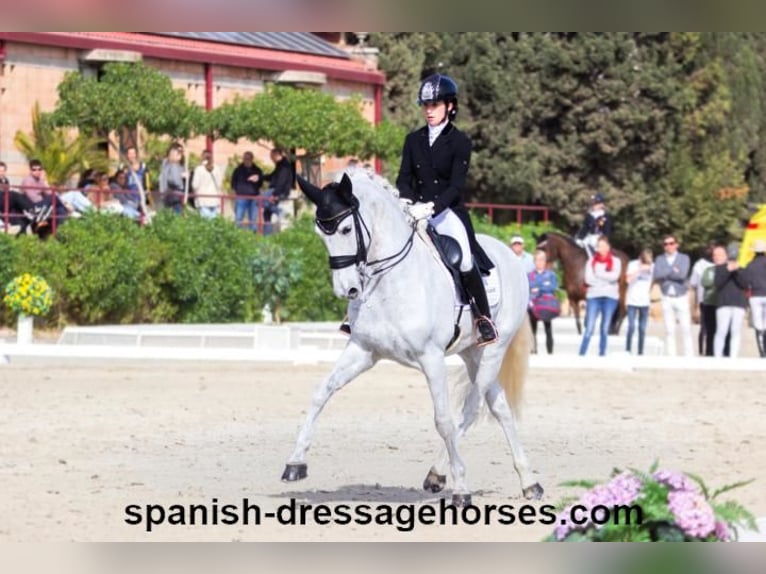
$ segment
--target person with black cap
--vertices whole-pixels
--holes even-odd
[[[422,107],[426,125],[408,135],[405,140],[400,168],[396,183],[402,201],[409,204],[406,209],[414,221],[427,219],[437,232],[454,238],[461,247],[463,255],[460,267],[460,275],[464,288],[469,295],[478,335],[477,346],[483,346],[497,341],[497,331],[493,322],[482,275],[488,275],[494,265],[477,242],[471,220],[464,202],[465,185],[470,162],[472,147],[470,139],[452,123],[458,113],[458,87],[454,80],[447,75],[435,74],[426,78],[420,85],[417,103]]]
[[[587,251],[589,256],[594,256],[596,243],[600,236],[610,237],[612,230],[611,219],[606,211],[604,194],[597,193],[591,197],[591,206],[585,217],[582,225],[575,237],[577,243]]]

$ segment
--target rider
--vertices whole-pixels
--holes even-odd
[[[591,207],[586,215],[583,223],[576,235],[576,242],[587,251],[591,258],[595,253],[595,249],[598,238],[603,235],[609,238],[611,234],[611,218],[607,213],[605,207],[605,199],[603,194],[597,193],[591,197]]]
[[[478,335],[477,345],[481,346],[496,342],[497,336],[481,274],[488,274],[494,266],[477,242],[469,214],[463,202],[464,187],[469,166],[472,146],[468,137],[452,124],[458,110],[458,89],[454,80],[446,75],[435,74],[428,77],[421,83],[417,102],[423,109],[426,125],[408,135],[404,144],[400,169],[396,183],[401,198],[413,202],[407,209],[413,220],[428,219],[438,233],[453,237],[460,245],[463,255],[460,267],[460,276],[464,288],[474,302],[473,309]]]

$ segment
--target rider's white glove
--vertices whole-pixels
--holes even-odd
[[[401,210],[406,213],[409,213],[409,207],[413,204],[412,200],[405,198],[398,198]]]
[[[429,218],[433,215],[434,211],[434,202],[428,202],[426,203],[416,203],[412,205],[407,208],[410,217],[416,221]]]

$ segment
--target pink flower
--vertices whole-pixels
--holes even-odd
[[[718,520],[715,524],[715,537],[721,541],[727,541],[731,540],[731,534],[728,527],[728,525],[725,521]]]
[[[677,490],[669,492],[668,497],[669,507],[675,518],[676,525],[691,537],[703,538],[711,534],[715,528],[715,518],[713,510],[701,494],[684,490]]]
[[[625,472],[615,477],[608,483],[596,486],[584,493],[576,504],[586,508],[586,510],[578,509],[579,519],[587,517],[590,519],[585,523],[574,527],[585,529],[594,526],[598,529],[604,525],[599,522],[612,512],[615,506],[629,505],[635,502],[639,497],[642,485],[641,480],[629,473]],[[568,506],[558,517],[559,526],[555,529],[555,534],[558,540],[565,538],[571,531],[573,527],[569,522],[571,515],[572,506]],[[605,507],[609,510],[600,509],[595,519],[600,523],[593,525],[591,512],[595,507]]]
[[[656,481],[669,487],[673,490],[699,493],[698,485],[689,478],[689,477],[682,473],[667,469],[661,469],[655,472],[654,472],[652,476]]]

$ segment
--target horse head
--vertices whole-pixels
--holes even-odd
[[[329,254],[329,263],[332,270],[334,292],[336,296],[351,299],[358,297],[362,289],[361,278],[356,266],[366,262],[368,237],[363,233],[363,225],[359,213],[359,200],[354,194],[351,180],[345,173],[339,183],[333,182],[321,189],[299,176],[297,178],[300,189],[316,207],[315,223],[317,232],[324,242]]]

